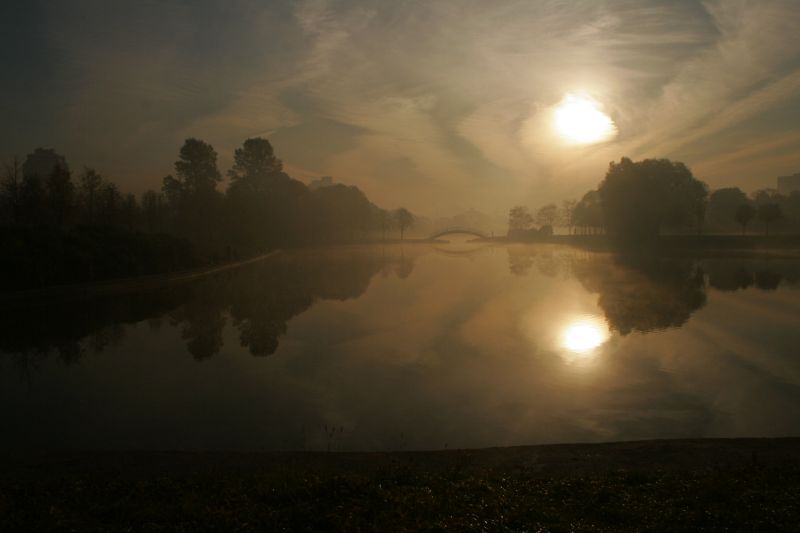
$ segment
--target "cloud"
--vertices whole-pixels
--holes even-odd
[[[288,168],[298,169],[303,175],[328,174],[361,186],[377,203],[403,204],[429,215],[469,205],[500,212],[519,199],[534,204],[579,196],[600,180],[610,159],[666,156],[697,165],[716,187],[724,180],[747,181],[748,177],[726,163],[726,151],[739,152],[749,135],[755,145],[779,130],[765,126],[755,133],[748,124],[781,108],[800,111],[800,44],[793,38],[800,21],[800,6],[792,0],[680,2],[625,0],[546,2],[456,0],[432,3],[407,1],[379,5],[357,0],[146,2],[112,5],[96,0],[69,3],[43,2],[31,42],[44,42],[36,56],[48,64],[25,77],[53,88],[20,105],[34,114],[14,134],[0,139],[16,152],[45,142],[62,149],[75,164],[91,163],[106,168],[128,188],[152,187],[170,168],[181,140],[188,136],[201,136],[216,146],[224,166],[241,140],[254,135],[277,136]],[[586,93],[599,101],[620,129],[618,139],[601,145],[568,147],[552,138],[549,123],[532,136],[526,125],[537,121],[568,93]],[[800,166],[797,144],[788,143],[762,160],[764,175]],[[409,179],[398,178],[397,161],[403,161]]]

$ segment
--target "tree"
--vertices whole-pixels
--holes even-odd
[[[79,192],[86,209],[87,221],[89,225],[94,224],[97,207],[97,200],[98,194],[103,183],[103,178],[95,169],[86,167],[80,177]]]
[[[122,196],[115,184],[110,182],[106,182],[100,187],[98,198],[98,218],[102,224],[111,226],[116,225],[119,221],[119,217],[122,201]]]
[[[578,201],[576,200],[564,200],[559,214],[560,218],[560,223],[568,229],[569,234],[573,234],[573,229],[575,225],[575,211]]]
[[[179,159],[175,163],[175,176],[168,176],[163,179],[162,190],[167,198],[171,213],[172,233],[189,238],[197,244],[213,247],[219,244],[216,239],[221,229],[219,221],[222,205],[220,193],[216,189],[216,185],[222,179],[217,167],[217,154],[211,145],[201,140],[191,138],[186,140],[179,152]]]
[[[162,206],[162,195],[153,190],[149,190],[142,194],[141,205],[147,229],[150,232],[154,232],[159,225],[161,216]]]
[[[770,224],[784,218],[781,210],[779,204],[770,202],[761,204],[758,206],[757,215],[760,221],[764,222],[765,228],[765,234],[769,235],[769,228]]]
[[[9,210],[10,222],[15,225],[19,224],[22,219],[22,166],[17,157],[15,155],[10,162],[4,165],[2,181],[0,183],[0,204],[5,204]]]
[[[46,181],[47,201],[50,212],[51,219],[56,226],[61,227],[66,223],[67,217],[72,206],[74,191],[74,186],[71,180],[71,175],[67,167],[57,164],[53,169]]]
[[[378,226],[381,231],[381,237],[384,242],[386,239],[386,233],[389,228],[391,221],[391,217],[389,213],[384,209],[378,209],[376,215]]]
[[[575,206],[573,213],[574,224],[582,229],[584,233],[589,232],[593,233],[600,230],[604,227],[604,219],[602,205],[600,197],[597,191],[592,190],[587,192]]]
[[[54,149],[37,148],[32,153],[27,155],[23,167],[23,176],[28,177],[37,176],[40,180],[44,180],[48,178],[56,167],[59,166],[68,171],[69,168],[63,155],[58,154]]]
[[[64,156],[57,153],[53,149],[37,148],[31,153],[27,155],[22,167],[23,180],[21,190],[21,205],[22,217],[30,224],[38,225],[47,222],[52,222],[52,217],[48,215],[48,208],[52,208],[45,181],[50,179],[57,166],[61,169],[58,173],[70,172]]]
[[[121,215],[122,213],[122,224],[129,229],[133,229],[137,222],[139,211],[139,207],[135,194],[129,193],[124,196],[122,204]]]
[[[533,224],[533,219],[527,207],[521,206],[514,206],[509,212],[509,219],[508,224],[509,232],[516,231],[524,231],[529,229]]]
[[[188,138],[180,149],[179,159],[175,164],[176,175],[189,196],[215,191],[217,183],[222,179],[217,167],[217,153],[209,143],[193,138]]]
[[[716,231],[734,229],[731,227],[736,221],[735,214],[740,206],[748,202],[746,194],[738,188],[734,187],[722,188],[714,191],[710,194],[708,204],[706,216],[707,223],[712,229]]]
[[[598,190],[602,201],[605,223],[610,233],[625,240],[638,240],[655,237],[665,228],[701,228],[704,216],[708,193],[706,184],[696,179],[684,164],[664,159],[650,159],[634,162],[628,158],[622,158],[619,163],[612,162],[606,175]]]
[[[751,204],[747,203],[741,203],[737,208],[735,212],[734,217],[735,221],[742,227],[742,234],[746,233],[747,225],[751,222],[755,215],[755,209]]]
[[[229,191],[240,189],[250,192],[261,191],[265,188],[268,177],[282,172],[283,166],[281,160],[276,157],[272,146],[268,140],[259,137],[247,139],[241,148],[236,149],[234,155],[234,164],[228,174],[231,180]]]
[[[404,236],[404,231],[413,224],[414,218],[412,214],[406,209],[402,207],[394,211],[394,219],[400,232],[401,240],[403,240]]]
[[[558,217],[558,207],[554,204],[549,204],[542,207],[537,211],[535,218],[536,224],[542,228],[548,226],[552,228]]]

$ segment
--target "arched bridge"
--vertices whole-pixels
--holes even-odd
[[[429,240],[436,240],[447,235],[462,234],[471,235],[483,239],[490,238],[487,234],[477,229],[466,227],[450,227],[448,228],[440,229],[428,237]]]

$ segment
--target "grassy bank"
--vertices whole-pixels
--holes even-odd
[[[0,483],[0,530],[123,531],[374,531],[459,530],[513,531],[751,530],[764,531],[792,530],[800,521],[800,439],[699,440],[541,446],[462,451],[386,453],[83,453],[5,456]]]

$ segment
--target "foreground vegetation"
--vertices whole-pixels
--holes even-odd
[[[797,439],[743,439],[729,440],[661,441],[616,444],[543,446],[470,451],[342,454],[306,453],[110,453],[6,458],[0,479],[0,529],[11,531],[331,531],[391,530],[582,531],[792,530],[800,520],[800,453]]]

